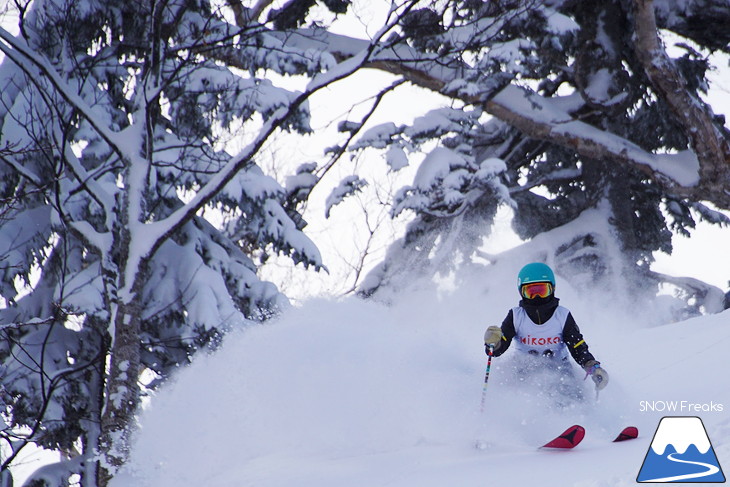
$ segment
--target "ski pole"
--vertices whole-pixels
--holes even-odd
[[[488,358],[483,387],[481,402],[481,412],[483,413],[485,409],[485,405],[487,386],[490,373],[491,366],[494,348],[494,345],[489,345],[487,349]]]
[[[598,402],[599,400],[599,394],[601,389],[600,386],[601,381],[602,383],[602,378],[600,381],[595,384],[596,394],[595,401]]]
[[[599,400],[600,384],[603,381],[602,377],[598,377],[598,381],[595,384],[596,396],[595,398],[596,402]],[[585,380],[590,376],[591,376],[593,372],[597,367],[597,365],[594,365],[590,370],[586,370],[586,375],[583,380]]]

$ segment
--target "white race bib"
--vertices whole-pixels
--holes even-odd
[[[542,324],[535,324],[530,318],[525,308],[517,307],[512,309],[516,335],[513,340],[517,349],[526,353],[549,356],[559,359],[567,358],[568,354],[567,346],[563,341],[563,329],[570,311],[566,308],[558,306],[549,320]]]

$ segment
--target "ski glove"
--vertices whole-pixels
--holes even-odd
[[[608,373],[604,369],[600,367],[600,362],[594,360],[590,360],[585,363],[583,367],[586,372],[586,378],[590,375],[593,381],[596,385],[596,390],[601,390],[606,387],[609,381]]]
[[[487,353],[490,346],[493,347],[493,350],[497,350],[501,344],[502,338],[502,329],[498,326],[490,326],[486,331],[484,337],[485,345],[485,349]]]

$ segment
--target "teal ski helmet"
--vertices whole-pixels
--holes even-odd
[[[518,275],[518,290],[521,290],[522,285],[537,282],[549,282],[555,289],[555,277],[551,268],[546,264],[538,262],[534,262],[526,265],[521,269]]]

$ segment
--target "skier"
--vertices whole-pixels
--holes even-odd
[[[586,371],[586,379],[589,374],[599,391],[608,385],[608,375],[591,353],[569,309],[559,305],[559,299],[554,296],[555,278],[553,271],[547,264],[535,262],[525,265],[518,274],[518,289],[522,298],[518,306],[509,311],[501,326],[489,326],[484,336],[486,352],[496,357],[500,356],[507,350],[514,338],[516,348],[527,365],[523,371],[537,369],[559,372],[560,384],[558,393],[579,399],[583,398],[569,362],[569,354]]]

